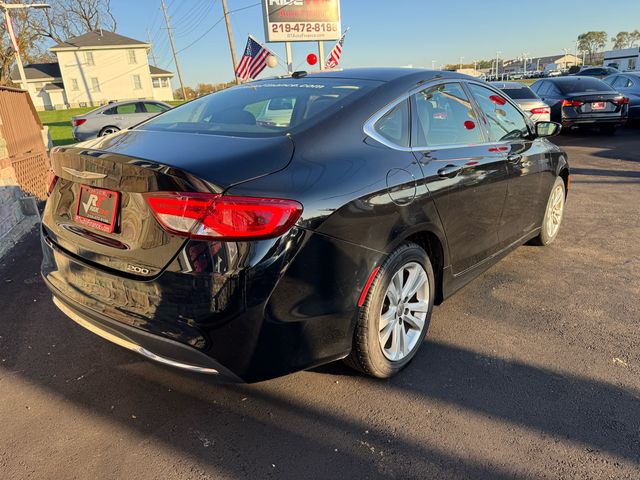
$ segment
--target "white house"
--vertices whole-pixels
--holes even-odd
[[[85,106],[96,106],[114,101],[137,99],[173,100],[173,90],[170,83],[173,73],[148,64],[148,54],[151,44],[129,38],[106,30],[90,32],[67,40],[48,49],[56,55],[58,61],[53,63],[25,65],[25,72],[27,87],[37,109],[52,109]],[[19,72],[15,68],[11,75],[12,82],[20,83]]]

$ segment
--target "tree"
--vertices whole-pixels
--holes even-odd
[[[190,100],[197,97],[196,91],[191,87],[187,86],[185,86],[186,97],[187,96],[186,100]],[[181,88],[177,88],[179,89],[174,90],[174,98],[177,100],[185,100],[183,97]]]
[[[613,49],[619,49],[632,48],[636,46],[640,41],[640,30],[636,30],[632,32],[620,32],[610,40],[614,42]]]
[[[611,41],[614,42],[613,49],[621,49],[628,48],[630,43],[630,33],[622,31],[623,32],[618,32],[616,36],[611,38]]]
[[[582,52],[588,53],[589,57],[589,63],[593,63],[593,54],[600,50],[602,50],[606,45],[608,37],[606,32],[602,31],[589,31],[578,36],[578,49]]]
[[[103,28],[115,31],[116,27],[116,21],[111,11],[110,0],[58,0],[50,3],[52,8],[46,10],[24,9],[11,10],[11,16],[22,59],[25,64],[40,61],[55,61],[47,52],[46,46],[50,41],[61,42],[70,37],[82,34],[92,30]],[[10,84],[9,76],[11,67],[15,59],[15,53],[9,40],[4,21],[0,21],[0,84]],[[37,0],[22,0],[26,3],[35,3]]]

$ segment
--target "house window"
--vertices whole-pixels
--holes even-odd
[[[98,78],[93,77],[91,78],[92,90],[94,92],[100,92],[100,85],[98,79]]]
[[[91,66],[95,65],[94,64],[94,61],[93,52],[87,51],[88,52],[84,52],[84,56],[85,64]]]
[[[72,78],[71,81],[71,87],[73,91],[78,91],[79,89],[78,81],[76,78]]]
[[[152,82],[154,88],[159,88],[160,86],[160,79],[158,78],[154,78],[153,77]]]
[[[162,81],[162,87],[168,87],[169,85],[169,83],[168,78],[163,78],[161,79]]]
[[[142,87],[141,82],[140,75],[133,75],[133,77],[134,89],[138,90],[143,88]]]
[[[136,64],[137,62],[136,58],[136,54],[135,50],[128,50],[128,56],[129,64]]]

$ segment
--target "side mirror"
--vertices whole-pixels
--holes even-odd
[[[536,136],[539,137],[550,137],[555,136],[559,134],[562,128],[561,124],[554,122],[549,122],[544,121],[540,122],[537,122],[535,126]]]

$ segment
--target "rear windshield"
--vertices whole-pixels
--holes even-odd
[[[536,99],[538,98],[534,92],[528,87],[521,88],[506,88],[501,90],[506,93],[509,97],[515,100],[520,99]]]
[[[345,79],[292,79],[288,78],[254,82],[232,88],[200,98],[171,110],[138,127],[143,130],[201,133],[248,136],[269,136],[290,131],[294,128],[304,126],[352,102],[380,83],[372,81]]]
[[[558,86],[562,93],[587,92],[601,92],[614,91],[610,86],[598,79],[585,77],[584,77],[563,81],[556,84]]]

